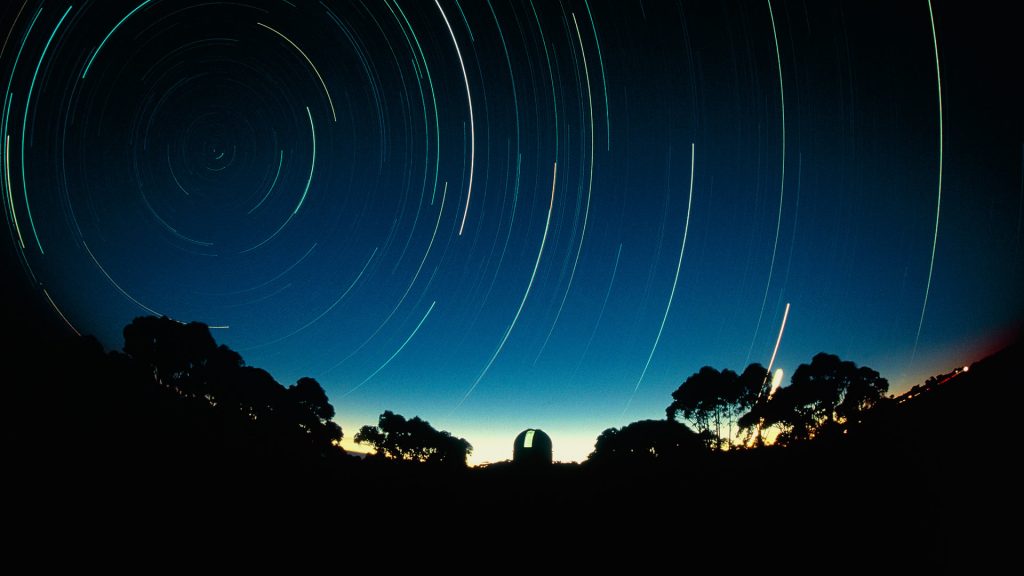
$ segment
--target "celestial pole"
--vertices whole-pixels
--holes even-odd
[[[994,349],[1024,318],[1024,267],[1020,266],[1022,109],[1008,82],[1016,68],[1012,25],[964,3],[928,3],[929,27],[922,26],[923,3],[894,3],[881,20],[872,6],[766,0],[762,4],[573,2],[249,1],[245,2],[20,0],[0,7],[0,198],[7,234],[7,304],[14,324],[42,332],[94,334],[108,351],[121,349],[124,326],[142,314],[207,323],[222,343],[285,383],[312,375],[321,383],[346,431],[375,420],[383,409],[419,416],[473,441],[475,458],[500,460],[510,438],[526,427],[547,429],[565,460],[586,458],[598,433],[629,418],[661,418],[672,390],[702,366],[736,370],[738,360],[768,356],[761,326],[781,320],[768,367],[797,366],[822,350],[878,370],[898,392]],[[677,177],[685,143],[692,145],[685,211]],[[945,163],[945,141],[971,143],[970,153]],[[695,142],[701,144],[701,189],[696,189]],[[932,231],[931,250],[921,247],[923,230]]]

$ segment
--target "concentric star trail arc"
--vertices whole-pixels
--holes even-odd
[[[545,428],[561,461],[586,459],[601,432],[636,419],[662,419],[673,390],[704,365],[739,372],[756,359],[792,372],[822,351],[877,369],[898,393],[998,345],[1009,327],[1024,323],[1024,267],[1019,266],[1022,191],[1019,97],[1002,87],[1019,67],[1012,19],[995,18],[970,3],[890,3],[881,19],[875,7],[860,3],[595,2],[571,1],[250,0],[245,2],[10,0],[0,11],[0,199],[8,246],[6,295],[14,329],[36,334],[94,334],[107,351],[123,347],[123,327],[142,314],[206,323],[218,340],[285,384],[312,374],[331,400],[347,439],[385,410],[426,419],[472,441],[478,461],[503,461],[510,440],[523,428]],[[947,142],[970,142],[970,153],[946,163]],[[760,331],[771,322],[778,338]]]

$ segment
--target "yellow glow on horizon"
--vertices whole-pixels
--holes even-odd
[[[457,436],[465,437],[475,448],[467,460],[470,466],[500,462],[512,459],[514,441],[520,429],[504,433],[496,431],[478,432],[451,432]],[[553,449],[553,458],[555,462],[583,462],[593,450],[595,442],[602,430],[570,432],[554,429],[548,434],[552,437]],[[355,443],[353,438],[357,429],[343,426],[345,433],[340,445],[347,452],[355,454],[374,454],[372,446]]]
[[[353,440],[354,434],[346,432],[340,444],[340,445],[346,452],[353,453],[358,453],[371,454],[375,452],[372,447],[368,445],[358,444]]]

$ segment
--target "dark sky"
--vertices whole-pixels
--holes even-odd
[[[121,327],[136,316],[154,313],[209,323],[215,336],[286,385],[307,374],[324,385],[348,437],[386,409],[425,419],[474,443],[476,461],[504,459],[518,430],[538,426],[552,434],[556,459],[584,458],[602,429],[663,415],[672,390],[704,364],[741,371],[749,362],[769,363],[787,304],[791,307],[775,363],[787,375],[822,350],[879,370],[897,392],[993,350],[1018,330],[1024,317],[1022,50],[1008,2],[639,2],[423,0],[185,2],[15,0],[2,9],[2,185],[12,276],[7,308],[48,326],[57,320],[119,349]]]

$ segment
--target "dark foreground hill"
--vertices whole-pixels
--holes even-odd
[[[696,452],[669,462],[587,464],[524,468],[508,463],[468,469],[297,452],[262,430],[239,428],[196,408],[169,391],[144,384],[152,378],[102,352],[94,341],[76,338],[52,345],[26,340],[12,349],[4,406],[5,518],[24,543],[102,538],[131,539],[143,534],[207,541],[250,534],[327,538],[340,525],[362,545],[451,547],[450,553],[475,545],[522,552],[542,544],[570,555],[633,555],[684,563],[698,556],[727,567],[736,562],[796,563],[806,568],[869,565],[941,566],[949,560],[976,561],[997,556],[1008,538],[996,522],[1010,517],[1016,487],[1012,389],[1022,383],[1016,363],[1021,354],[1019,343],[879,413],[844,436],[786,447],[714,453]]]

